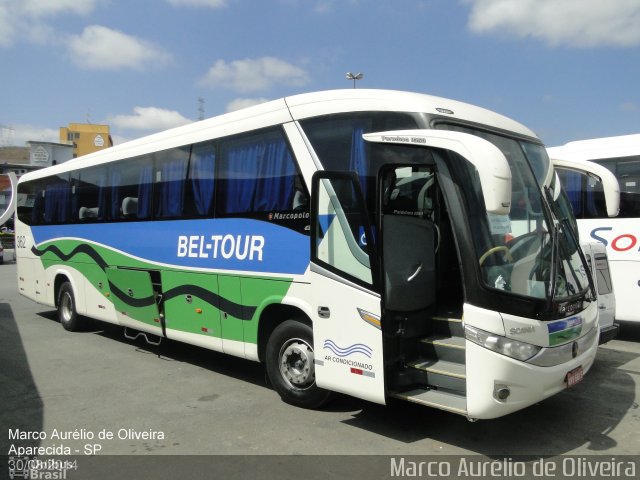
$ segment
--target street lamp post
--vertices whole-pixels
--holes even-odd
[[[349,80],[353,80],[353,87],[355,90],[356,86],[356,80],[361,80],[363,77],[363,73],[360,73],[354,74],[351,72],[347,72],[346,74],[346,78]]]

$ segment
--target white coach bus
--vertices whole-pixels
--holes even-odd
[[[272,386],[286,402],[303,407],[319,407],[336,391],[382,404],[395,397],[463,415],[471,419],[495,418],[523,408],[577,384],[593,363],[598,343],[597,312],[592,280],[574,234],[562,214],[560,187],[544,146],[528,128],[498,114],[460,102],[413,93],[353,89],[292,96],[143,138],[21,177],[17,227],[19,292],[57,310],[61,324],[69,331],[81,327],[83,315],[158,337],[172,339],[265,363]]]
[[[580,226],[584,226],[585,211],[599,212],[601,217],[614,217],[618,215],[620,202],[620,192],[618,180],[609,170],[598,164],[588,161],[552,159],[560,182],[563,188],[563,195],[567,195],[566,201],[572,208],[572,214],[580,216],[574,228],[580,239],[580,244],[588,264],[591,268],[592,276],[596,288],[599,313],[599,343],[603,344],[615,338],[619,330],[619,324],[615,322],[615,297],[606,247],[604,244],[586,236],[586,231],[580,236]]]
[[[606,210],[602,186],[598,181],[570,172],[560,175],[563,186],[569,197],[578,221],[581,241],[596,241],[606,245],[616,301],[616,319],[625,322],[640,322],[640,312],[634,302],[640,292],[640,134],[570,142],[563,146],[548,149],[549,155],[555,159],[576,162],[592,162],[613,173],[618,180],[620,191],[619,212],[615,218]]]

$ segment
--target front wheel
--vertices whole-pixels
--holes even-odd
[[[329,400],[332,393],[316,386],[312,331],[311,327],[303,323],[293,320],[287,320],[274,329],[268,341],[265,360],[267,373],[274,388],[285,402],[302,408],[318,408]]]
[[[75,299],[72,286],[69,282],[64,282],[60,288],[58,296],[58,319],[63,327],[64,328],[69,331],[76,331],[80,329],[82,322],[77,313],[75,303]]]

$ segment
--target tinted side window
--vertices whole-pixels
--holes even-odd
[[[154,154],[155,166],[155,183],[154,187],[155,211],[155,218],[178,218],[182,216],[183,212],[185,186],[190,149],[189,147],[182,147],[164,151]]]
[[[111,164],[108,171],[108,181],[110,198],[108,208],[108,219],[113,220],[136,220],[147,219],[151,217],[152,207],[153,165],[150,157],[139,157],[134,159],[129,159]]]
[[[75,171],[66,174],[20,184],[18,214],[23,222],[32,225],[63,223],[109,222],[127,220],[174,219],[222,216],[234,216],[263,219],[306,233],[309,229],[308,192],[304,185],[282,129],[273,129],[181,147]]]
[[[633,218],[640,217],[640,156],[631,156],[627,157],[615,158],[594,161],[604,166],[612,172],[618,178],[620,189],[620,207],[619,218]]]
[[[19,204],[18,213],[21,220],[30,225],[44,225],[66,223],[72,220],[71,207],[71,196],[72,190],[67,173],[21,184],[19,191]]]
[[[214,209],[215,187],[216,152],[217,146],[214,141],[197,144],[192,147],[187,183],[186,182],[185,215],[192,217],[208,217],[213,215]]]
[[[39,181],[31,181],[29,182],[20,183],[18,187],[17,206],[17,215],[20,221],[28,225],[35,225],[39,224],[35,207],[37,197],[42,195]]]
[[[101,166],[87,168],[78,172],[78,177],[75,183],[75,203],[77,207],[77,218],[80,223],[100,221],[105,220],[108,203],[107,168]]]
[[[370,132],[409,129],[414,129],[418,127],[417,121],[412,115],[390,112],[359,112],[353,113],[330,115],[301,121],[301,125],[325,169],[335,171],[353,171],[357,173],[360,179],[361,186],[369,208],[373,208],[375,187],[375,178],[381,165],[371,154],[371,145],[363,140],[362,135]]]
[[[607,218],[606,204],[602,184],[598,179],[585,174],[570,170],[556,167],[556,171],[561,182],[563,188],[567,194],[575,215],[577,219],[602,218]]]
[[[293,213],[296,208],[308,211],[308,204],[306,192],[302,186],[295,163],[282,131],[276,129],[225,139],[220,142],[219,173],[216,196],[218,204],[217,211],[221,216],[243,216],[274,221],[293,219]]]

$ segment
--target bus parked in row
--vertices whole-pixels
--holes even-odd
[[[615,307],[617,320],[629,322],[640,322],[640,311],[636,308],[634,300],[640,293],[640,134],[631,135],[570,142],[563,146],[548,149],[549,155],[554,159],[576,162],[584,162],[589,161],[612,173],[618,181],[620,190],[619,213],[614,217],[606,211],[601,184],[592,176],[584,176],[570,171],[560,177],[577,217],[581,241],[597,241],[605,245],[607,250],[616,302]]]
[[[141,332],[263,362],[273,387],[288,404],[318,408],[336,391],[382,404],[397,398],[453,412],[474,419],[498,417],[529,406],[580,382],[593,363],[598,343],[597,307],[592,279],[571,224],[573,218],[543,144],[528,128],[499,114],[456,101],[416,93],[352,89],[291,96],[136,140],[23,176],[18,184],[17,246],[19,291],[28,298],[57,309],[60,322],[68,331],[80,328],[85,316]]]
[[[577,220],[575,228],[580,238],[580,244],[586,259],[590,267],[596,291],[599,312],[600,344],[606,343],[617,336],[619,329],[619,324],[615,322],[615,296],[606,246],[602,243],[586,236],[584,231],[580,237],[580,230],[579,226],[583,224],[584,210],[590,209],[594,212],[600,212],[601,216],[612,217],[618,216],[620,201],[620,192],[618,180],[611,172],[601,165],[587,161],[579,161],[552,159],[560,181],[563,187],[563,194],[567,196],[567,202],[572,206],[572,212],[577,212],[581,218]]]

